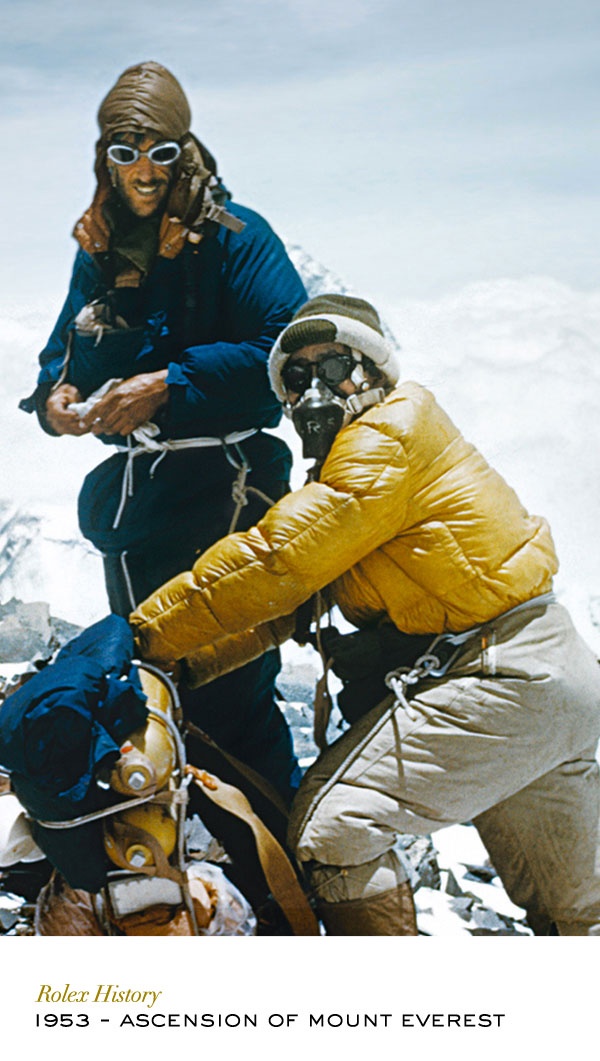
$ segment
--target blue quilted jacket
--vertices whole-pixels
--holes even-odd
[[[178,438],[199,435],[221,435],[253,427],[274,427],[280,421],[281,407],[270,389],[265,365],[272,343],[298,307],[307,299],[305,289],[283,246],[267,222],[254,211],[230,202],[227,209],[246,224],[240,234],[215,225],[198,245],[187,243],[181,253],[173,259],[158,257],[143,286],[138,289],[119,289],[111,295],[114,311],[124,318],[131,327],[106,332],[98,344],[95,336],[81,336],[74,331],[74,319],[84,305],[107,297],[108,285],[102,269],[102,254],[94,258],[81,249],[77,252],[68,297],[46,347],[40,355],[39,391],[43,394],[62,374],[68,345],[70,349],[65,379],[77,387],[85,398],[109,378],[123,378],[168,367],[169,401],[157,419],[164,437]]]

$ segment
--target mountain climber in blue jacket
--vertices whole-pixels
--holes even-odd
[[[282,410],[269,385],[266,364],[270,347],[307,295],[281,242],[260,215],[232,202],[218,175],[214,158],[190,131],[190,108],[182,88],[170,72],[156,62],[147,62],[126,69],[99,107],[95,168],[97,184],[92,204],[73,229],[79,245],[67,299],[40,360],[41,369],[34,394],[21,405],[37,413],[43,428],[51,435],[93,435],[118,450],[86,476],[79,498],[79,520],[82,533],[102,552],[110,610],[124,616],[167,579],[192,565],[200,552],[235,528],[248,529],[287,489],[292,455],[282,441],[261,429],[276,427]],[[181,690],[186,715],[226,749],[266,776],[287,799],[293,794],[298,772],[289,732],[275,701],[274,685],[280,664],[278,652],[273,652],[199,691]]]

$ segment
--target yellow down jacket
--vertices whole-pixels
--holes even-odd
[[[330,584],[332,597],[349,621],[359,627],[388,617],[404,633],[457,632],[486,621],[551,588],[558,563],[546,520],[528,515],[514,492],[463,437],[426,388],[408,381],[339,432],[318,480],[280,499],[254,528],[219,541],[201,556],[192,570],[173,578],[138,607],[131,617],[138,648],[144,658],[163,662],[188,657],[196,684],[206,682],[252,658],[291,635],[294,611],[316,591]]]

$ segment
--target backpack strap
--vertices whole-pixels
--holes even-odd
[[[207,797],[224,810],[240,819],[248,825],[253,833],[261,866],[274,899],[278,903],[295,935],[320,935],[318,923],[310,905],[299,883],[291,863],[280,844],[252,808],[246,796],[237,788],[198,768],[188,765],[186,771]]]

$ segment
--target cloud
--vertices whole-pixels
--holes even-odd
[[[92,158],[98,103],[119,72],[133,61],[152,56],[172,67],[191,98],[194,130],[215,151],[225,178],[239,200],[261,211],[283,235],[312,251],[355,286],[429,296],[477,279],[544,271],[578,286],[597,282],[596,228],[600,207],[597,178],[600,144],[595,134],[599,21],[596,2],[577,0],[567,8],[555,0],[456,2],[445,6],[431,0],[351,0],[342,9],[341,0],[251,0],[140,2],[81,5],[69,0],[47,6],[39,0],[9,0],[4,6],[1,137],[19,149],[4,169],[4,195],[11,205],[3,230],[13,258],[4,283],[10,291],[41,287],[58,299],[66,281],[73,250],[68,233],[93,193]]]

